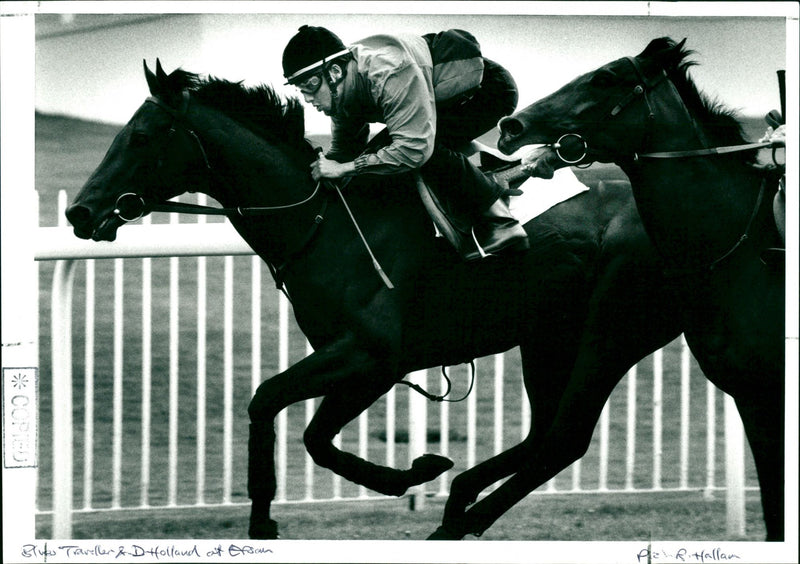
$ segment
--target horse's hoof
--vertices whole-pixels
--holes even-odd
[[[248,532],[250,539],[259,540],[272,540],[279,539],[278,526],[276,521],[270,519],[257,523],[251,523]]]
[[[428,536],[426,540],[461,540],[462,537],[450,531],[443,526],[439,526],[430,536]]]
[[[413,481],[412,486],[431,481],[454,466],[453,461],[443,456],[432,454],[425,454],[413,461],[410,472],[413,477]]]

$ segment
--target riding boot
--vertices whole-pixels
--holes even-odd
[[[507,204],[503,198],[498,198],[487,210],[482,213],[478,221],[472,228],[473,239],[477,248],[461,254],[463,258],[468,261],[502,253],[517,252],[529,249],[529,243],[526,231],[511,214]]]
[[[503,198],[509,189],[474,165],[466,156],[440,144],[436,144],[432,155],[422,168],[421,172],[441,206],[442,211],[462,237],[458,250],[463,259],[472,260],[511,250],[523,250],[528,248],[527,234],[511,214]]]

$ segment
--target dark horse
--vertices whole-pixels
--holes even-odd
[[[125,220],[169,205],[168,199],[189,190],[207,193],[221,203],[236,229],[270,267],[291,298],[296,319],[316,352],[261,384],[250,404],[248,492],[252,502],[250,533],[255,538],[275,538],[278,526],[269,516],[275,488],[273,419],[285,406],[313,397],[324,397],[304,435],[305,446],[316,463],[379,493],[401,496],[410,486],[429,481],[453,465],[436,454],[423,456],[405,470],[376,465],[333,447],[335,435],[408,373],[422,368],[456,364],[519,346],[533,418],[530,434],[522,443],[454,478],[442,525],[431,538],[457,538],[484,531],[510,507],[506,484],[466,512],[484,488],[511,475],[514,501],[528,494],[528,458],[538,460],[537,486],[586,452],[601,405],[629,367],[681,334],[671,290],[664,282],[655,251],[642,227],[627,183],[594,188],[559,204],[526,225],[532,245],[527,253],[466,263],[435,233],[410,176],[355,177],[343,191],[354,217],[394,288],[390,289],[375,272],[372,261],[338,193],[313,183],[308,169],[317,154],[305,139],[302,107],[296,99],[283,100],[268,86],[249,88],[217,78],[204,79],[180,69],[167,75],[158,63],[155,74],[144,67],[151,94],[120,133],[66,213],[78,237],[112,241]],[[578,412],[560,398],[586,393],[599,402],[597,411]],[[557,441],[558,447],[539,452],[536,446],[546,437]],[[179,203],[176,211],[192,211]]]
[[[615,162],[628,175],[644,227],[678,284],[686,340],[707,377],[735,399],[753,453],[758,474],[768,540],[784,539],[784,384],[785,282],[782,265],[762,260],[764,250],[783,246],[771,212],[781,168],[757,165],[756,144],[747,144],[733,113],[701,95],[686,71],[694,64],[687,58],[692,52],[666,37],[653,40],[639,56],[621,58],[579,77],[547,97],[501,121],[500,149],[508,153],[528,143],[552,143],[562,137],[562,145],[578,144],[576,154],[563,157],[574,162]]]

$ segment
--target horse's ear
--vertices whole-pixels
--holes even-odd
[[[171,85],[170,77],[165,72],[158,58],[156,60],[156,69],[154,73],[148,69],[146,62],[144,63],[145,74],[151,95],[155,96],[160,98],[169,104],[174,104],[178,102],[180,98],[180,92],[176,93]]]
[[[168,83],[168,76],[161,65],[159,57],[156,60],[156,76],[160,84],[165,85]]]
[[[643,51],[638,55],[641,57],[653,57],[671,49],[675,44],[671,38],[667,37],[660,37],[650,41]]]
[[[686,42],[686,38],[677,43],[668,37],[661,37],[651,41],[639,56],[642,58],[650,58],[658,62],[664,67],[671,67],[680,63],[686,55],[693,53],[692,51],[686,50],[684,48]]]
[[[151,95],[159,95],[162,89],[156,76],[149,68],[147,65],[146,60],[143,60],[143,64],[146,79]]]

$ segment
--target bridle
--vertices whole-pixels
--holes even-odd
[[[638,79],[633,89],[618,102],[608,114],[606,118],[614,118],[635,100],[642,98],[647,110],[647,124],[643,137],[642,146],[646,146],[651,133],[651,129],[656,117],[647,95],[661,85],[670,82],[666,70],[662,69],[651,80],[646,77],[636,57],[625,57],[633,67]],[[770,141],[720,147],[708,147],[694,150],[666,151],[643,153],[634,152],[632,158],[635,163],[645,159],[666,159],[711,156],[771,147],[773,160],[777,166],[776,151],[780,145]],[[583,161],[593,153],[586,140],[579,133],[565,133],[551,146],[561,161],[572,166],[590,166],[594,160]],[[704,265],[680,270],[689,272],[700,270],[712,270],[720,263],[729,257],[748,239],[753,224],[763,201],[768,178],[764,176],[755,203],[743,233],[730,249],[716,259]],[[582,146],[580,157],[565,158],[562,152],[566,140],[579,142]],[[705,144],[704,137],[695,120],[690,120],[699,139]],[[672,273],[677,273],[679,269],[670,269]]]
[[[267,215],[300,207],[312,201],[321,193],[323,195],[320,209],[314,218],[308,231],[295,248],[287,253],[280,265],[274,265],[267,262],[278,288],[285,293],[284,273],[290,261],[300,255],[314,237],[326,214],[330,193],[335,191],[342,202],[358,234],[370,257],[374,268],[384,284],[390,289],[395,288],[377,260],[340,189],[336,184],[329,180],[319,180],[311,194],[301,200],[288,204],[269,206],[255,206],[217,207],[168,201],[164,202],[150,202],[141,194],[130,192],[121,194],[116,200],[113,212],[122,222],[135,221],[152,211],[209,215],[236,216],[241,217]],[[178,131],[187,134],[195,143],[201,156],[208,174],[214,177],[214,172],[205,149],[200,138],[192,128],[186,117],[190,99],[189,90],[183,90],[180,110],[176,110],[156,96],[149,96],[144,102],[154,104],[169,114],[173,119],[165,146]],[[217,175],[217,181],[224,183],[224,179]],[[321,190],[324,185],[326,190]]]
[[[299,207],[312,201],[319,194],[322,184],[318,182],[313,192],[307,197],[299,201],[289,204],[273,206],[227,207],[216,207],[170,201],[162,202],[156,202],[148,201],[144,195],[132,192],[123,193],[117,198],[113,212],[119,219],[125,222],[135,221],[152,211],[209,215],[236,216],[240,217],[269,214]],[[197,147],[208,174],[213,176],[214,172],[211,165],[206,151],[200,138],[192,128],[186,118],[190,97],[189,90],[183,90],[180,110],[176,110],[154,95],[149,97],[144,102],[154,104],[172,116],[173,120],[168,135],[166,145],[176,133],[181,132],[189,136]],[[321,212],[317,217],[323,217]]]
[[[641,97],[647,107],[647,123],[651,125],[655,119],[655,115],[647,95],[669,79],[666,73],[662,68],[653,78],[649,79],[644,74],[638,61],[635,57],[626,57],[627,61],[632,65],[636,73],[638,80],[634,87],[617,103],[607,115],[608,119],[616,117],[630,104]],[[632,158],[634,162],[643,159],[667,159],[719,155],[728,153],[739,152],[771,147],[773,151],[773,161],[777,164],[776,151],[779,146],[772,142],[766,141],[732,146],[714,147],[691,150],[669,151],[642,153],[633,152]],[[588,167],[593,163],[593,159],[585,160],[593,154],[601,154],[605,152],[593,150],[585,139],[578,133],[564,133],[555,143],[550,145],[563,163],[574,166]],[[576,142],[582,146],[578,157],[567,156],[562,152],[565,148],[565,141]],[[699,138],[705,139],[693,119],[691,124],[695,129]],[[650,136],[650,128],[645,131],[642,145],[645,145]]]

